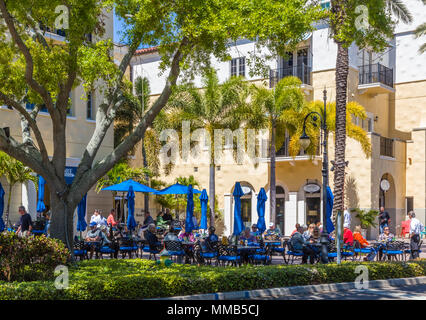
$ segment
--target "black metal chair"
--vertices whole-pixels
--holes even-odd
[[[122,238],[120,239],[119,240],[119,251],[121,254],[123,259],[124,258],[128,255],[129,259],[133,257],[132,256],[133,252],[138,258],[138,247],[134,240],[126,238]]]
[[[74,249],[73,247],[74,252],[74,256],[80,258],[80,260],[87,259],[89,259],[88,254],[88,250],[86,245],[84,241],[76,241],[74,244]]]
[[[218,246],[218,255],[219,255],[217,259],[218,260],[218,264],[222,263],[223,266],[228,265],[232,265],[234,266],[241,265],[241,257],[238,253],[237,251],[237,247],[234,245],[229,245],[227,246],[220,244]]]
[[[288,258],[289,259],[285,260],[286,264],[290,263],[292,264],[294,263],[296,259],[300,258],[300,260],[302,259],[303,255],[304,255],[302,251],[296,250],[290,240],[289,242],[288,240],[287,245],[288,249],[287,254]]]
[[[401,241],[394,241],[386,243],[386,247],[382,250],[383,255],[387,256],[388,260],[394,260],[399,261],[404,259],[405,245],[405,243]]]
[[[216,266],[218,263],[218,243],[217,241],[213,242],[205,241],[202,243],[198,241],[194,249],[194,256],[198,263],[211,265],[213,260],[216,260]]]
[[[180,258],[185,257],[185,252],[181,242],[179,241],[174,240],[170,240],[168,241],[164,241],[165,248],[168,252],[172,259],[175,258],[176,263],[179,257]]]

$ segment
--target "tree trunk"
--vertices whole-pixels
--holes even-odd
[[[349,64],[348,49],[343,47],[341,43],[338,43],[338,48],[336,66],[336,117],[335,140],[335,152],[334,175],[334,214],[338,211],[344,212],[344,195],[345,173],[345,158],[346,136],[346,108],[347,94],[348,64]]]
[[[65,199],[62,201],[54,191],[50,193],[50,201],[52,213],[50,229],[50,237],[61,240],[68,248],[72,253],[73,243],[73,217],[76,206],[70,203]]]
[[[9,188],[8,201],[6,213],[6,228],[11,227],[10,216],[10,209],[11,197],[13,185],[11,184],[10,183]],[[28,209],[27,207],[26,209]]]
[[[276,215],[276,155],[275,144],[276,126],[276,122],[274,118],[272,121],[271,139],[270,148],[270,205],[270,222],[274,223],[275,225]]]
[[[146,168],[147,170],[148,166],[145,147],[144,143],[144,139],[141,140],[142,144],[142,150],[143,166],[145,170]],[[148,212],[149,210],[149,195],[148,193],[144,193],[144,212]],[[149,175],[147,172],[145,175],[145,179],[148,186],[150,186],[149,180]]]
[[[209,198],[210,216],[210,226],[215,226],[215,164],[211,162],[210,167],[209,187]]]

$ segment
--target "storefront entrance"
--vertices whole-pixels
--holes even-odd
[[[276,217],[275,221],[276,223],[276,227],[279,229],[280,233],[284,235],[284,229],[285,223],[284,225],[285,203],[285,194],[284,190],[281,186],[277,186],[276,189]]]
[[[306,200],[306,223],[308,227],[311,223],[316,223],[320,221],[321,221],[321,212],[320,208],[321,204],[321,198],[319,197],[307,197]]]

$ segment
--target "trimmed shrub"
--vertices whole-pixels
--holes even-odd
[[[14,233],[0,233],[0,280],[7,281],[28,281],[52,279],[54,276],[54,270],[56,266],[66,264],[70,257],[69,251],[61,241],[45,237],[44,235],[36,237],[32,236],[27,238],[22,238]]]
[[[355,273],[355,268],[359,265],[365,265],[369,271],[369,280],[426,276],[426,260],[422,260],[406,262],[344,262],[340,265],[335,264],[321,265],[291,265],[227,267],[198,266],[174,264],[168,268],[149,260],[135,259],[132,260],[88,260],[80,262],[74,267],[70,267],[69,289],[56,290],[53,281],[40,281],[13,283],[0,282],[0,299],[76,299],[81,300],[104,299],[133,299],[166,297],[170,296],[258,289],[302,285],[345,282],[352,282],[359,275]]]

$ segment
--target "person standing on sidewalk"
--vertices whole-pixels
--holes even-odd
[[[420,221],[416,218],[415,219],[415,215],[414,211],[410,211],[408,214],[411,220],[409,232],[410,234],[410,243],[411,255],[411,259],[415,259],[419,257],[420,243],[420,234],[424,227],[423,226]]]
[[[383,232],[385,227],[389,227],[390,217],[388,212],[386,211],[385,211],[384,207],[380,207],[379,221],[380,229],[380,234],[384,233]]]
[[[17,234],[21,237],[25,237],[30,235],[33,227],[33,223],[31,217],[26,211],[25,207],[23,206],[19,206],[18,211],[21,216],[20,220],[20,224],[17,230]]]

